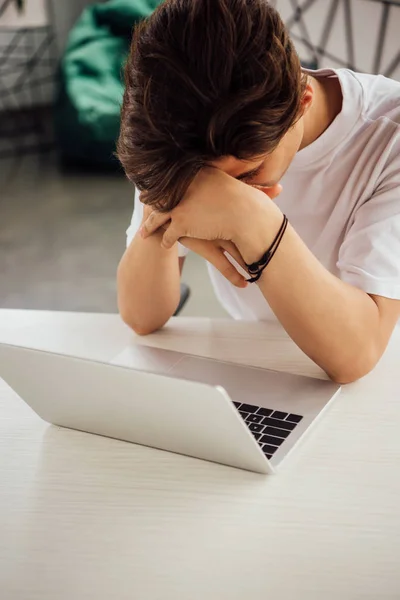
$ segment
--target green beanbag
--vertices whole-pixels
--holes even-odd
[[[123,94],[123,67],[129,48],[132,29],[136,22],[150,15],[162,0],[110,0],[107,2],[93,5],[85,9],[70,34],[60,69],[60,88],[55,117],[57,139],[63,158],[70,162],[95,165],[115,165],[116,160],[113,155],[119,131],[120,108]]]

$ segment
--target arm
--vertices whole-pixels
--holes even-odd
[[[282,324],[297,345],[336,381],[346,383],[360,378],[373,368],[385,349],[391,334],[400,316],[400,300],[389,298],[399,298],[399,270],[400,218],[393,200],[397,198],[398,183],[390,182],[381,186],[372,199],[359,209],[352,239],[347,239],[346,248],[341,254],[342,276],[353,269],[362,274],[372,270],[366,284],[354,275],[349,282],[342,281],[324,268],[289,225],[279,248],[258,283],[261,291]],[[204,169],[193,182],[181,204],[168,214],[153,214],[146,227],[147,235],[154,234],[167,220],[171,222],[162,238],[162,246],[167,249],[184,236],[210,240],[221,239],[230,240],[248,265],[257,261],[271,244],[282,222],[283,216],[278,207],[259,190],[236,180],[217,170]],[[378,229],[374,228],[375,204],[384,209],[385,221],[377,219]],[[386,296],[389,281],[392,286]],[[388,247],[388,230],[391,243]],[[360,249],[359,239],[364,242]],[[364,286],[369,293],[361,291]],[[371,264],[371,257],[376,269]]]
[[[354,381],[369,372],[375,365],[385,349],[394,327],[400,315],[400,301],[370,295],[340,280],[324,268],[289,225],[279,248],[271,262],[265,270],[258,284],[265,298],[288,333],[301,349],[330,375],[332,379],[342,383]],[[283,215],[272,202],[266,201],[262,220],[264,224],[250,237],[238,239],[237,246],[247,264],[260,259],[279,227]],[[271,232],[270,240],[266,240],[266,232]]]
[[[123,320],[139,335],[146,335],[162,327],[174,313],[179,303],[180,295],[180,272],[185,258],[180,258],[178,263],[178,252],[176,243],[171,249],[166,250],[161,247],[161,236],[160,232],[150,238],[144,239],[137,233],[122,258],[118,268],[117,279],[119,311]]]
[[[175,312],[180,300],[180,279],[185,257],[178,257],[178,244],[174,244],[167,250],[161,247],[163,230],[159,231],[149,238],[144,239],[140,232],[141,224],[146,222],[152,212],[151,207],[143,206],[140,202],[136,205],[130,229],[136,232],[120,263],[117,274],[119,311],[123,320],[137,333],[141,335],[149,334],[163,326]],[[236,287],[246,287],[245,279],[236,269],[224,254],[229,253],[239,264],[244,265],[237,250],[230,241],[209,241],[185,238],[182,240],[187,248],[193,250],[215,266]],[[132,236],[128,232],[128,239]]]

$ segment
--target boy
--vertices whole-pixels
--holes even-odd
[[[180,271],[186,249],[194,250],[208,261],[210,276],[219,299],[234,319],[278,319],[297,345],[337,382],[348,383],[370,372],[382,355],[400,315],[400,84],[382,77],[328,69],[313,72],[301,70],[298,58],[277,11],[265,0],[167,0],[135,32],[128,62],[118,154],[127,175],[142,193],[128,232],[128,247],[118,269],[119,308],[123,319],[140,335],[161,328],[174,312],[179,300]]]

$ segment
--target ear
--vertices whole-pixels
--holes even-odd
[[[310,82],[308,82],[304,91],[303,96],[301,102],[301,110],[302,116],[308,111],[311,106],[313,101],[314,91],[314,90]]]

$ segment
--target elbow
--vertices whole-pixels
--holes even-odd
[[[140,336],[145,336],[150,334],[161,328],[165,324],[166,320],[154,319],[153,315],[147,311],[145,302],[139,302],[132,297],[132,292],[126,284],[124,257],[118,266],[117,277],[117,291],[118,311],[121,319],[134,333]],[[142,308],[145,304],[145,309]]]
[[[119,313],[122,320],[134,333],[140,336],[147,336],[161,328],[165,323],[141,323],[137,321],[131,311],[127,309],[120,305],[119,308]]]
[[[169,319],[171,315],[169,313],[157,314],[147,314],[134,309],[129,303],[122,301],[120,297],[118,300],[118,308],[121,319],[134,333],[140,336],[147,336],[162,328]]]
[[[330,373],[328,371],[328,375],[332,381],[340,385],[346,385],[357,381],[367,374],[367,372],[359,372],[354,370],[348,369],[350,370],[346,370]]]
[[[141,336],[145,336],[150,335],[150,334],[155,332],[158,328],[156,328],[144,327],[138,324],[137,324],[125,319],[123,319],[124,323],[130,327],[136,335]]]
[[[377,352],[370,350],[365,350],[367,351],[357,353],[357,356],[349,357],[346,362],[339,366],[326,371],[331,380],[338,384],[343,385],[354,383],[370,373],[374,368],[379,360],[380,356]]]

